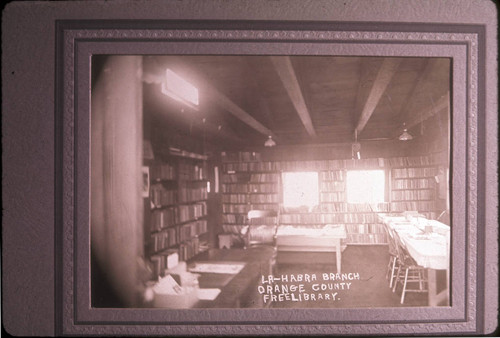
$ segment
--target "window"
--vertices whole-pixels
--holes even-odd
[[[282,177],[283,179],[283,204],[285,208],[306,207],[310,210],[319,204],[318,172],[285,172]]]
[[[177,100],[182,101],[196,105],[200,104],[199,103],[199,96],[198,89],[190,83],[185,80],[177,74],[171,70],[167,68],[166,75],[166,81],[162,83],[162,92],[167,95]]]
[[[354,171],[347,171],[346,181],[347,201],[349,203],[380,203],[384,202],[385,189],[385,174],[383,170],[358,170]]]

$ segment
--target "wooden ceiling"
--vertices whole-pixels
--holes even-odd
[[[450,65],[449,59],[439,58],[402,58],[314,56],[145,56],[143,69],[145,113],[152,112],[167,122],[184,123],[195,133],[203,132],[212,141],[227,145],[244,146],[261,146],[270,134],[278,145],[350,143],[357,141],[397,140],[405,125],[412,132],[421,127],[421,123],[438,114],[445,116],[445,121],[449,121]],[[168,67],[199,89],[200,103],[197,109],[182,105],[161,94],[160,88]]]

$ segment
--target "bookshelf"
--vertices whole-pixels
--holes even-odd
[[[155,154],[158,159],[149,161],[148,165],[150,174],[150,188],[148,201],[149,205],[145,211],[146,216],[145,241],[146,252],[153,265],[155,275],[160,275],[164,269],[168,268],[170,255],[177,253],[180,261],[186,261],[208,248],[205,238],[208,232],[207,215],[207,200],[208,196],[207,183],[206,156],[169,147],[166,152]]]
[[[438,166],[429,166],[427,162],[422,161],[417,163],[414,162],[408,167],[393,167],[390,172],[391,174],[391,190],[391,211],[395,212],[399,212],[407,210],[416,210],[427,217],[432,219],[436,218],[439,211],[437,200],[437,186],[435,178],[438,174]]]
[[[259,153],[241,152],[232,154],[222,153],[223,168],[222,187],[223,228],[225,232],[237,233],[240,228],[246,224],[246,214],[250,208],[280,208],[279,186],[281,171],[317,171],[319,175],[319,183],[320,203],[313,211],[281,211],[280,224],[305,227],[321,227],[327,224],[345,224],[348,237],[347,244],[387,244],[385,229],[378,219],[378,213],[401,212],[408,210],[416,210],[430,218],[435,218],[439,212],[435,180],[442,159],[440,154],[427,156],[397,157],[385,159],[379,158],[355,160],[278,161],[263,161]],[[384,169],[389,173],[387,202],[374,204],[347,204],[345,180],[347,170]]]
[[[242,228],[248,224],[247,212],[254,209],[275,210],[279,210],[279,187],[280,173],[268,170],[259,165],[260,156],[255,153],[240,153],[236,156],[232,155],[227,161],[233,159],[247,159],[254,162],[248,162],[242,167],[247,170],[241,170],[242,166],[238,166],[239,171],[233,170],[234,163],[225,162],[223,167],[222,184],[222,212],[223,229],[225,233],[239,234]],[[242,164],[246,162],[236,162]]]

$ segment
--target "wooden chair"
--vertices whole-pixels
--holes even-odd
[[[393,233],[396,239],[396,245],[397,257],[399,264],[396,275],[396,279],[392,291],[395,292],[398,284],[403,285],[400,304],[403,304],[406,292],[416,292],[420,293],[424,292],[428,292],[428,286],[426,273],[426,269],[418,265],[410,255],[405,247],[394,231]],[[413,288],[409,288],[410,285],[418,284],[418,287]]]
[[[272,210],[250,210],[247,214],[248,224],[243,235],[244,241],[244,247],[247,249],[252,248],[256,248],[260,246],[268,246],[272,247],[274,253],[271,260],[271,275],[276,263],[277,253],[276,236],[279,223],[279,212],[271,209]]]
[[[392,289],[396,275],[396,272],[399,267],[398,253],[397,248],[397,244],[394,232],[388,225],[385,225],[386,230],[387,234],[389,251],[389,260],[386,273],[386,277],[389,281],[389,287]]]

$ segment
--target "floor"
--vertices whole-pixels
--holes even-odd
[[[389,258],[387,246],[381,245],[348,245],[342,254],[342,274],[348,274],[352,279],[339,280],[336,278],[335,253],[303,253],[297,254],[287,253],[278,255],[278,262],[274,273],[275,277],[287,276],[288,282],[277,281],[273,284],[288,285],[290,289],[292,284],[301,284],[297,280],[301,278],[304,285],[303,294],[309,294],[300,298],[275,300],[270,303],[271,308],[358,308],[427,306],[427,293],[406,293],[404,305],[400,305],[401,286],[393,293],[386,278],[386,271]],[[309,280],[305,281],[308,274]]]

